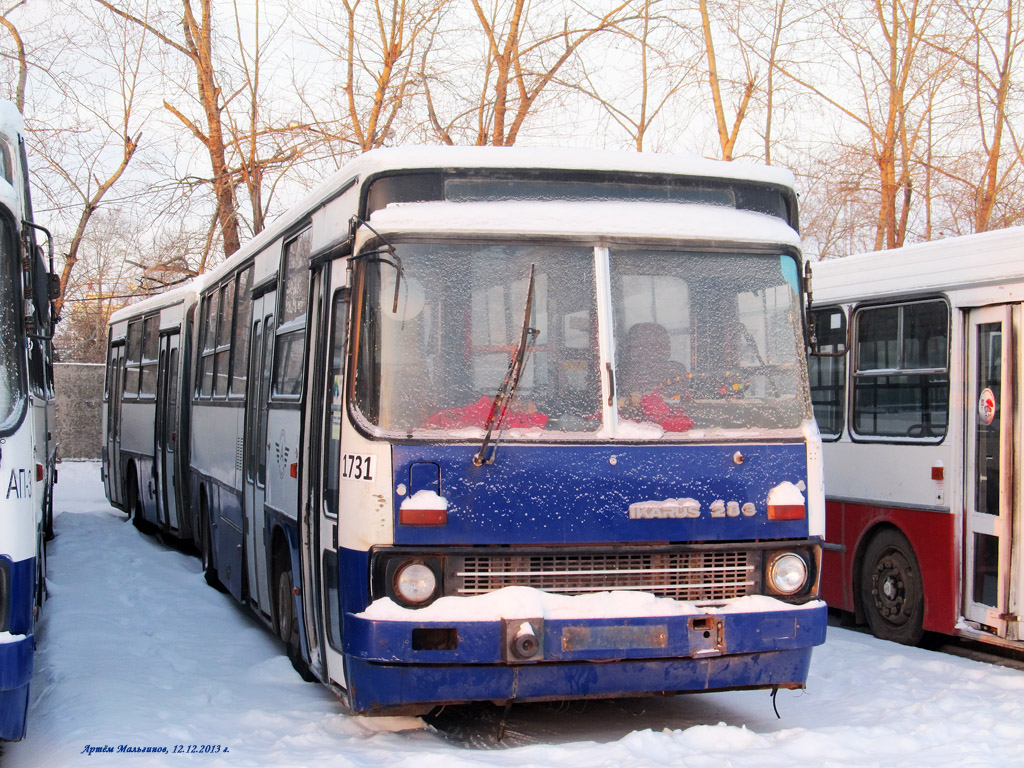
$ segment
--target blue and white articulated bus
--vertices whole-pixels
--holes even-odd
[[[669,156],[487,148],[375,150],[357,159],[201,281],[195,313],[185,312],[182,334],[192,350],[180,395],[179,447],[188,457],[176,480],[178,515],[187,516],[208,577],[248,607],[280,635],[297,670],[328,685],[354,713],[423,712],[450,702],[555,700],[746,688],[803,688],[813,647],[825,641],[826,607],[817,597],[824,514],[820,442],[810,407],[805,365],[804,306],[793,177],[776,169]],[[163,499],[159,469],[134,491]],[[117,428],[131,429],[126,409]],[[120,477],[139,471],[123,462]]]
[[[0,101],[0,740],[19,740],[25,735],[30,682],[33,669],[34,625],[45,594],[45,540],[52,529],[52,485],[56,478],[52,362],[53,297],[54,277],[36,242],[36,230],[46,231],[33,223],[30,199],[22,117],[13,104]]]

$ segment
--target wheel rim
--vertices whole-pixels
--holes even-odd
[[[910,621],[915,598],[911,581],[913,570],[905,554],[897,550],[887,550],[879,557],[871,574],[871,596],[878,616],[884,621],[894,626],[903,626]]]

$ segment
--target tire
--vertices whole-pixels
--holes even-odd
[[[275,632],[285,645],[287,655],[293,667],[305,681],[310,682],[315,680],[307,664],[302,657],[300,646],[300,639],[298,621],[294,606],[294,590],[291,569],[287,567],[281,567],[277,573],[275,581]]]
[[[915,645],[921,640],[923,633],[924,597],[923,585],[918,561],[909,542],[903,534],[893,529],[886,529],[875,535],[868,544],[864,555],[859,586],[862,606],[872,633],[878,638],[908,645]]]
[[[46,494],[44,501],[43,524],[44,522],[44,538],[47,542],[53,540],[55,536],[54,530],[53,513],[53,485],[51,483],[47,485]]]
[[[133,469],[129,476],[127,488],[127,493],[128,513],[134,526],[141,532],[145,532],[145,522],[143,519],[141,498],[137,475]]]
[[[206,583],[221,592],[226,591],[213,564],[212,551],[212,532],[209,522],[205,501],[201,504],[200,519],[200,539],[199,546],[201,563]]]

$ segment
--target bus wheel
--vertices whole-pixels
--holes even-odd
[[[285,566],[278,571],[276,581],[275,620],[275,631],[279,638],[284,642],[287,655],[293,667],[305,681],[310,682],[315,680],[301,654],[298,621],[294,606],[294,588],[291,569]]]
[[[201,504],[200,517],[200,540],[199,545],[201,562],[205,580],[209,585],[222,592],[226,591],[220,580],[216,569],[213,565],[212,554],[212,535],[208,517],[207,506],[204,498]]]
[[[127,498],[129,514],[133,524],[139,531],[144,531],[145,525],[142,514],[142,505],[140,491],[136,472],[132,469],[129,475],[127,493]]]
[[[924,591],[917,559],[909,542],[903,534],[893,529],[885,529],[873,537],[865,551],[860,580],[861,601],[872,633],[879,638],[909,645],[917,644],[923,635]]]
[[[45,541],[50,541],[55,538],[53,522],[53,488],[52,483],[48,483],[46,489],[44,499],[44,531]]]

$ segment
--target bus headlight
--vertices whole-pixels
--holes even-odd
[[[808,575],[808,569],[807,562],[797,554],[789,552],[775,554],[770,560],[767,569],[767,581],[771,590],[779,594],[789,596],[800,592],[805,586]]]
[[[435,595],[437,584],[437,577],[434,571],[428,566],[421,562],[412,561],[404,564],[394,570],[392,583],[395,594],[403,604],[410,606],[419,606],[431,600]]]

